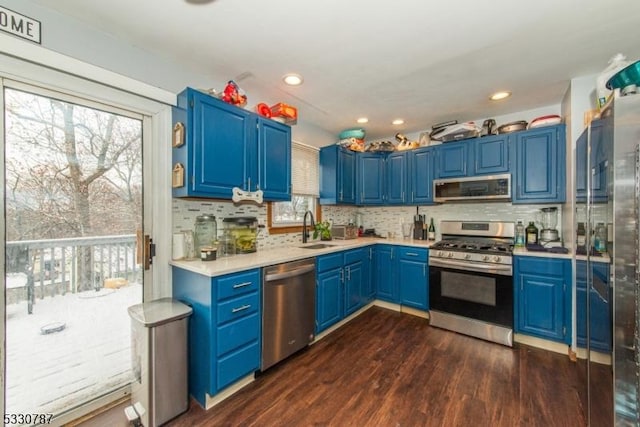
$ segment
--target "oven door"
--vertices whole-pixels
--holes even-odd
[[[447,262],[434,259],[430,264],[429,291],[430,309],[459,316],[473,319],[506,327],[512,330],[513,326],[513,286],[511,266],[503,266],[504,272],[490,268],[485,271],[471,271],[455,266],[443,266]]]

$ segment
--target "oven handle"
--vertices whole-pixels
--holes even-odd
[[[512,275],[512,266],[503,264],[474,264],[467,262],[461,262],[454,260],[445,260],[438,258],[429,258],[429,266],[438,267],[458,267],[458,269],[463,270],[481,272],[485,272],[508,276]]]

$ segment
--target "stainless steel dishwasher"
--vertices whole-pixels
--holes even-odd
[[[311,258],[272,266],[264,268],[263,290],[262,331],[262,354],[261,367],[263,371],[297,351],[305,347],[314,339],[315,323],[315,258]]]

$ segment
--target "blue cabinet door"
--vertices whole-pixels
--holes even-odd
[[[565,157],[565,128],[563,124],[514,133],[515,142],[516,164],[515,178],[512,184],[513,203],[561,203],[565,201],[566,170]]]
[[[338,165],[339,201],[340,203],[351,204],[356,204],[356,153],[352,151],[340,148],[338,158]]]
[[[316,333],[321,332],[339,321],[344,317],[342,279],[343,272],[342,267],[339,267],[317,274],[316,305]]]
[[[386,162],[386,174],[387,178],[386,189],[386,204],[402,204],[406,203],[409,194],[407,190],[408,173],[407,166],[407,157],[410,152],[399,152],[388,155]]]
[[[435,150],[432,148],[424,148],[422,149],[413,150],[408,153],[409,167],[409,178],[410,204],[433,204],[433,186],[434,164],[434,156]]]
[[[443,144],[436,147],[436,162],[437,160],[436,175],[439,178],[447,178],[468,176],[469,170],[468,168],[470,151],[468,141],[462,141],[458,142],[455,142]]]
[[[384,183],[385,159],[384,154],[374,153],[365,153],[357,156],[357,169],[358,173],[357,184],[357,192],[356,203],[360,205],[379,205],[384,203],[385,188]]]
[[[363,261],[358,261],[345,266],[345,316],[352,314],[364,305],[363,284],[364,270],[363,270]]]
[[[376,294],[377,298],[386,301],[396,303],[400,303],[398,285],[396,274],[394,251],[394,247],[390,245],[378,245],[374,250],[374,266],[375,276]]]
[[[428,310],[428,290],[427,263],[425,262],[406,259],[399,259],[399,272],[398,276],[399,280],[400,300],[401,304],[423,310]]]
[[[258,165],[259,175],[257,180],[251,183],[253,190],[260,189],[264,192],[263,196],[265,200],[276,201],[291,200],[291,129],[290,127],[272,120],[259,118],[257,123],[258,127]]]
[[[331,145],[320,149],[319,161],[320,165],[320,204],[355,204],[356,200],[356,157],[355,152],[342,148],[336,145]]]
[[[474,139],[471,142],[473,151],[472,158],[474,158],[472,175],[481,175],[503,173],[509,172],[510,165],[509,158],[509,139],[508,135],[503,134]]]
[[[187,89],[183,95],[186,111],[186,141],[184,145],[173,149],[174,163],[180,163],[185,167],[184,186],[172,189],[175,197],[192,196],[231,198],[233,186],[248,189],[248,179],[252,176],[257,180],[257,165],[250,157],[248,152],[256,147],[249,146],[249,141],[255,141],[255,128],[249,112],[230,105],[193,89]]]
[[[568,332],[570,328],[570,320],[571,298],[567,291],[567,283],[571,282],[570,261],[565,260],[529,257],[515,257],[515,295],[516,299],[515,322],[517,332],[570,344],[571,338]]]

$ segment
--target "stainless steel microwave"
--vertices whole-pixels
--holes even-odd
[[[434,202],[459,201],[488,200],[493,200],[498,201],[511,199],[511,174],[502,174],[500,175],[455,178],[443,179],[436,179],[433,181],[434,197]]]

